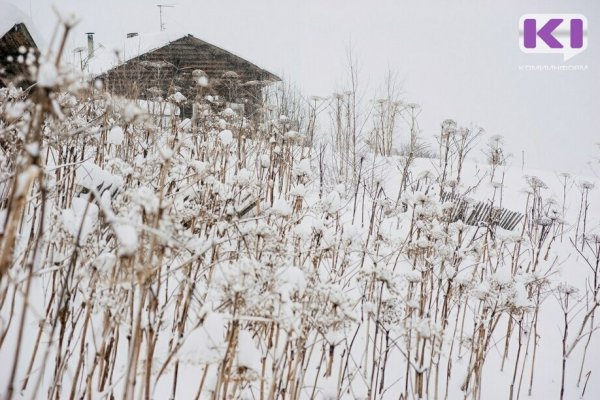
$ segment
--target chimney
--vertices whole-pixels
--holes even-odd
[[[88,53],[88,59],[89,59],[93,58],[94,54],[94,37],[93,39],[94,33],[92,32],[88,32],[87,34],[86,32],[87,37]]]

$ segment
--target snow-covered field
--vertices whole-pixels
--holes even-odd
[[[31,60],[31,71],[40,79],[32,97],[13,87],[0,90],[0,398],[105,399],[314,399],[597,399],[600,395],[600,346],[596,313],[600,300],[600,182],[588,178],[523,169],[504,157],[500,138],[489,139],[448,120],[428,153],[419,145],[415,106],[388,99],[378,100],[366,129],[358,128],[352,93],[332,96],[331,118],[318,118],[309,106],[304,120],[297,109],[289,109],[277,90],[264,100],[269,106],[251,121],[228,109],[215,111],[203,104],[192,120],[181,120],[176,110],[182,95],[153,100],[168,107],[164,116],[150,115],[138,103],[115,97],[76,74],[42,59],[40,65]],[[468,154],[485,141],[485,162],[475,163]],[[389,117],[397,123],[377,125]]]

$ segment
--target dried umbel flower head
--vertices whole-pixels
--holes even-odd
[[[209,81],[208,76],[204,71],[199,69],[196,69],[192,71],[192,76],[194,80],[199,87],[205,87],[209,86]]]
[[[561,294],[568,296],[576,295],[579,291],[579,288],[567,282],[562,281],[564,282],[559,282],[556,286],[556,290]]]
[[[447,119],[442,122],[442,135],[450,135],[456,132],[457,126],[457,122],[451,119]]]
[[[539,190],[540,189],[548,189],[548,187],[545,182],[544,182],[539,178],[535,176],[525,176],[526,181],[530,188],[531,188],[535,191]]]
[[[222,77],[226,79],[239,79],[239,75],[237,72],[233,71],[227,71],[223,73]]]
[[[581,181],[579,184],[580,188],[585,191],[589,191],[593,189],[594,189],[595,186],[593,182],[587,181]]]
[[[593,233],[589,233],[584,235],[584,240],[589,243],[593,245],[597,245],[600,244],[600,234]]]

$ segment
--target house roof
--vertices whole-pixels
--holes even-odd
[[[27,30],[33,41],[39,46],[42,42],[42,37],[36,30],[31,19],[22,11],[17,7],[4,1],[0,1],[0,38],[2,37],[17,25],[22,24],[27,27]]]
[[[123,65],[136,58],[162,48],[172,43],[185,38],[191,38],[198,46],[210,46],[211,50],[218,54],[226,55],[229,57],[233,57],[249,68],[260,70],[263,74],[268,76],[270,80],[277,81],[281,80],[278,76],[265,70],[249,61],[242,58],[226,50],[197,38],[192,35],[181,32],[164,31],[159,33],[139,34],[130,38],[125,38],[119,43],[107,46],[102,45],[98,45],[94,51],[94,56],[87,62],[87,71],[93,75],[100,75],[118,66]]]
[[[0,87],[8,86],[8,82],[12,82],[18,86],[27,87],[34,83],[30,80],[28,68],[26,64],[17,62],[18,57],[23,53],[22,49],[37,48],[36,42],[27,25],[29,18],[22,13],[18,8],[4,2],[0,2]]]

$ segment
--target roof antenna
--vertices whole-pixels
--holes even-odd
[[[165,30],[165,25],[163,22],[163,18],[162,16],[163,12],[163,8],[173,8],[176,6],[172,5],[158,4],[157,7],[159,8],[160,26],[160,30],[161,32]]]

